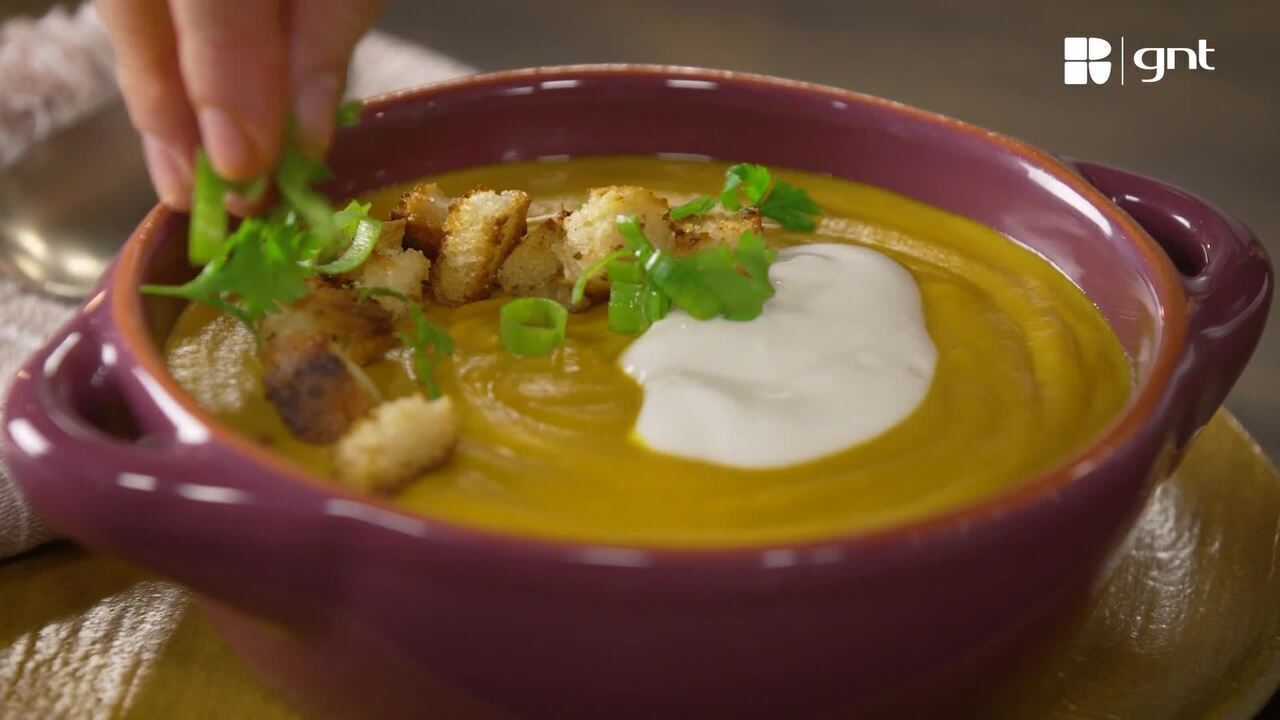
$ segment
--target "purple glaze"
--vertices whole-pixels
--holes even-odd
[[[184,275],[182,220],[157,208],[131,239],[95,297],[18,375],[7,405],[2,453],[27,496],[52,523],[74,537],[182,581],[206,596],[218,625],[250,661],[301,698],[355,715],[421,716],[650,717],[791,717],[906,713],[976,701],[967,689],[1032,643],[1081,593],[1145,500],[1152,479],[1220,403],[1258,341],[1272,289],[1271,265],[1245,227],[1186,193],[1145,178],[1082,162],[1075,166],[1102,194],[1060,161],[1008,138],[883,100],[799,83],[701,70],[618,66],[561,68],[480,76],[394,95],[369,103],[361,126],[343,132],[333,154],[338,195],[454,168],[561,154],[685,152],[818,171],[886,187],[987,224],[1036,249],[1065,270],[1098,303],[1133,359],[1138,386],[1130,407],[1096,443],[1064,466],[977,506],[900,528],[791,546],[688,551],[590,547],[505,536],[414,516],[307,476],[213,423],[165,374],[149,332],[162,333],[173,306],[138,299],[136,284]],[[98,430],[99,407],[126,405],[142,437],[122,440]],[[1193,270],[1181,278],[1156,242],[1103,194],[1112,197]]]

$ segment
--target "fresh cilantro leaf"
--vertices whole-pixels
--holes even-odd
[[[255,321],[264,315],[274,312],[306,295],[309,290],[306,280],[315,274],[314,270],[302,264],[303,236],[287,228],[267,225],[261,221],[249,220],[242,223],[242,230],[248,231],[243,240],[237,243],[221,272],[215,277],[213,286],[222,293],[224,299],[234,298],[237,304],[250,319]]]
[[[445,358],[452,354],[455,348],[454,341],[443,327],[429,320],[420,306],[410,303],[409,307],[412,317],[412,328],[410,332],[403,332],[399,335],[402,342],[413,350],[414,358],[415,380],[426,389],[429,398],[434,399],[440,397],[441,391],[433,376],[436,368]]]
[[[433,399],[440,396],[440,390],[433,377],[436,366],[454,351],[455,343],[443,327],[429,320],[420,306],[413,302],[404,294],[391,288],[376,286],[358,288],[357,295],[362,299],[382,296],[398,298],[408,304],[412,322],[411,332],[402,332],[398,334],[401,342],[414,352],[415,381],[427,389],[429,397]]]
[[[718,199],[719,203],[728,210],[737,211],[744,206],[755,207],[761,215],[777,222],[787,230],[809,232],[816,228],[815,217],[821,214],[821,209],[803,189],[780,180],[775,182],[769,169],[759,164],[739,163],[726,168],[725,183]],[[710,211],[716,202],[708,198],[699,198],[672,210],[670,216],[674,220]]]
[[[186,284],[178,286],[143,286],[143,292],[184,298],[205,304],[232,314],[253,330],[261,317],[299,299],[309,291],[306,280],[316,272],[302,263],[303,235],[284,226],[272,226],[262,219],[244,220],[238,229],[225,241],[222,254],[206,265],[198,275]]]
[[[737,263],[749,276],[755,280],[768,283],[767,271],[777,252],[765,248],[764,237],[756,232],[746,231],[739,236],[738,247],[735,253]]]
[[[720,196],[720,203],[729,210],[737,211],[742,207],[740,196],[745,196],[748,205],[758,205],[768,192],[772,179],[770,171],[762,165],[742,163],[731,166],[726,170],[725,183]]]
[[[706,249],[685,257],[675,257],[653,247],[633,218],[621,218],[618,223],[619,232],[637,260],[633,263],[609,265],[610,278],[622,292],[618,310],[623,321],[617,324],[641,329],[666,313],[667,306],[675,305],[696,319],[704,320],[719,316],[738,321],[754,319],[762,313],[764,304],[775,293],[766,271],[776,255],[764,247],[764,237],[748,231],[741,236],[736,250],[721,246]],[[663,298],[645,297],[644,316],[637,315],[645,280]],[[611,321],[615,304],[611,298]]]
[[[285,202],[303,223],[325,243],[323,254],[331,253],[336,243],[337,230],[334,224],[333,212],[326,198],[310,186],[329,177],[327,167],[294,148],[288,147],[283,151],[275,173],[276,183]]]
[[[762,216],[775,220],[786,230],[802,232],[812,232],[816,227],[815,217],[821,214],[821,208],[812,199],[805,190],[782,181],[778,181],[762,202],[758,203],[758,210]]]
[[[356,288],[357,297],[362,300],[365,300],[376,297],[392,297],[406,302],[410,302],[408,297],[402,293],[391,288],[381,286],[365,287]]]

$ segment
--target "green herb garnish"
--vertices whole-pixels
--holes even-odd
[[[713,209],[717,203],[717,199],[709,196],[702,196],[671,209],[669,216],[673,220],[678,220],[689,217],[706,213]]]
[[[336,275],[350,272],[365,263],[378,245],[378,239],[383,233],[383,222],[369,217],[369,205],[362,206],[353,200],[346,210],[341,210],[334,214],[334,223],[347,239],[347,250],[336,260],[317,266],[316,270],[327,275]]]
[[[666,316],[670,307],[670,299],[653,286],[638,261],[613,261],[606,267],[610,283],[610,296],[608,308],[608,327],[610,331],[633,335],[640,335],[654,322]]]
[[[302,262],[305,258],[304,235],[288,225],[271,224],[262,219],[252,218],[243,221],[235,232],[221,243],[221,251],[195,278],[180,286],[144,285],[141,289],[144,293],[186,298],[227,312],[238,318],[253,330],[261,317],[303,297],[309,289],[305,281],[316,272]]]
[[[670,218],[677,220],[709,212],[718,204],[732,211],[740,210],[744,206],[754,207],[761,215],[777,222],[786,230],[811,233],[816,227],[815,217],[821,215],[821,209],[803,189],[780,180],[774,181],[771,173],[765,166],[753,164],[735,164],[726,170],[725,183],[718,198],[702,196],[674,208],[670,211]]]
[[[821,215],[821,208],[813,201],[805,190],[780,180],[775,182],[771,190],[763,200],[756,206],[761,215],[776,221],[785,229],[800,232],[812,232],[816,227],[815,217]]]
[[[741,235],[736,251],[724,246],[705,249],[685,257],[677,257],[653,247],[634,218],[619,218],[618,228],[625,242],[634,255],[636,268],[643,273],[649,292],[655,292],[696,319],[704,320],[719,316],[736,321],[752,320],[762,314],[764,304],[775,292],[768,279],[767,270],[776,254],[765,249],[763,236],[747,231]],[[646,308],[653,308],[648,321],[659,319],[666,311],[661,301],[646,296]],[[633,294],[634,289],[624,287],[624,294]],[[630,282],[639,284],[637,280],[626,278]]]
[[[189,224],[188,254],[190,263],[197,266],[205,265],[219,256],[227,236],[229,218],[225,203],[227,184],[217,175],[203,150],[196,153],[194,187]]]
[[[735,164],[726,170],[725,183],[720,196],[720,203],[728,209],[736,211],[741,208],[740,198],[745,197],[748,205],[758,206],[768,194],[772,183],[771,173],[765,166],[753,164]]]
[[[434,378],[434,370],[444,359],[453,353],[455,346],[454,341],[443,327],[429,320],[421,307],[414,303],[408,301],[412,322],[412,332],[399,334],[401,341],[413,350],[414,358],[415,379],[426,391],[429,398],[434,399],[440,397],[441,391]]]
[[[399,332],[398,336],[403,344],[413,351],[415,381],[426,390],[429,398],[433,400],[442,394],[434,379],[434,372],[439,363],[454,352],[455,343],[444,327],[430,320],[423,309],[402,293],[391,288],[375,286],[357,288],[357,295],[361,300],[376,297],[392,297],[400,300],[408,306],[412,324],[412,332]]]
[[[224,203],[227,191],[261,195],[267,184],[262,181],[232,185],[216,174],[202,151],[197,154],[187,252],[192,265],[203,267],[199,274],[187,283],[175,286],[144,285],[143,293],[176,297],[205,304],[234,315],[253,330],[262,316],[277,311],[308,293],[307,280],[316,275],[346,273],[360,266],[369,257],[381,231],[381,223],[369,217],[369,204],[353,203],[336,213],[327,199],[312,186],[330,176],[327,167],[300,151],[295,130],[291,129],[277,168],[271,174],[283,200],[264,217],[243,219],[234,232],[228,234],[229,219]]]
[[[564,342],[568,312],[563,305],[547,298],[527,297],[513,300],[503,305],[500,312],[499,335],[502,344],[506,349],[519,357],[547,357]]]
[[[575,306],[584,300],[586,286],[591,279],[605,269],[613,261],[630,254],[628,250],[617,250],[594,263],[583,271],[573,286],[570,297],[570,307]]]

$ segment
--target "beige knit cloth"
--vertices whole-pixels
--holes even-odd
[[[91,5],[73,12],[57,9],[40,19],[17,19],[0,26],[0,173],[32,144],[108,103],[118,101],[110,44]],[[473,69],[444,56],[375,31],[356,48],[351,77],[351,94],[359,98],[465,74]],[[5,275],[0,275],[0,394],[2,399],[19,365],[75,310],[73,306],[30,292]],[[17,554],[53,538],[56,534],[30,510],[0,464],[0,558]]]

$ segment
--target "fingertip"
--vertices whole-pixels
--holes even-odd
[[[322,156],[329,147],[335,128],[335,120],[337,108],[341,99],[343,84],[342,80],[335,74],[322,72],[297,80],[293,101],[294,113],[298,123],[305,149],[317,156]]]
[[[159,200],[173,209],[183,211],[189,209],[192,186],[192,166],[186,154],[157,137],[149,135],[143,135],[142,142],[147,168]]]
[[[248,129],[249,125],[224,108],[209,105],[199,110],[197,116],[203,147],[219,175],[231,181],[247,181],[257,178],[269,170],[278,152],[278,140],[272,140],[272,133],[257,133],[258,137]]]
[[[274,205],[276,198],[274,191],[268,187],[267,191],[259,193],[256,197],[244,196],[234,193],[228,193],[225,198],[225,203],[229,211],[238,217],[254,217],[266,214]]]

